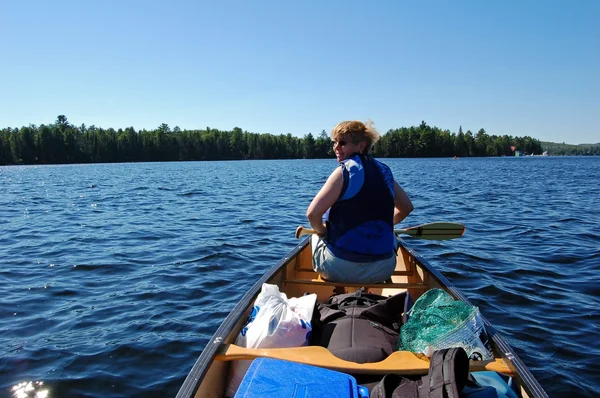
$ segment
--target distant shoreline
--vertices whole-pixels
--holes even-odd
[[[286,134],[279,135],[251,133],[237,127],[230,131],[222,131],[208,127],[203,130],[183,130],[163,124],[156,129],[136,131],[133,127],[115,130],[83,125],[78,127],[70,124],[64,115],[59,115],[54,124],[0,129],[0,165],[80,164],[179,161],[256,160],[283,159],[325,159],[334,157],[330,137],[324,129],[317,137],[310,133],[301,138]],[[589,144],[573,145],[542,142],[529,136],[521,137],[489,135],[483,128],[474,134],[470,131],[463,132],[460,126],[457,133],[430,126],[423,122],[419,126],[405,127],[390,130],[383,134],[374,147],[373,156],[381,158],[445,158],[490,157],[538,154],[546,152],[550,155],[600,155],[600,144]]]

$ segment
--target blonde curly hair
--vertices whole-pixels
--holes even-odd
[[[368,154],[380,137],[380,135],[373,126],[374,123],[370,120],[364,123],[363,122],[354,120],[355,121],[343,121],[337,124],[333,129],[331,133],[331,137],[334,141],[338,141],[344,138],[355,143],[366,142],[367,144],[362,154]]]

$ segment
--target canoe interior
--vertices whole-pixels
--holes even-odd
[[[224,397],[232,360],[222,360],[222,353],[225,346],[234,344],[236,337],[250,312],[254,300],[260,291],[262,283],[276,284],[289,297],[298,297],[308,292],[317,294],[318,300],[324,302],[337,290],[338,294],[342,288],[347,292],[355,291],[359,286],[335,286],[324,281],[313,271],[309,239],[305,239],[289,254],[261,278],[240,301],[209,342],[179,391],[178,397]],[[368,290],[373,293],[385,296],[393,295],[408,290],[414,301],[430,288],[442,288],[458,300],[468,301],[448,280],[411,249],[400,239],[400,249],[397,256],[397,263],[390,287],[379,285],[369,285]],[[505,341],[484,318],[492,347],[498,363],[502,365],[513,378],[524,397],[547,397],[545,392]],[[367,372],[347,372],[357,376]]]

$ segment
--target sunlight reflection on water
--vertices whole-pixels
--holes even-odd
[[[32,381],[28,382],[22,382],[12,387],[13,397],[18,398],[45,398],[49,396],[49,390],[43,386],[43,381],[37,381],[33,382]]]

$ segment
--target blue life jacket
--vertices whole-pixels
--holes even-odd
[[[327,232],[326,239],[329,250],[337,257],[345,260],[357,262],[366,262],[389,258],[394,254],[396,238],[393,232],[394,194],[394,180],[390,169],[384,164],[367,155],[355,154],[341,162],[344,183],[340,197],[329,210],[327,222]]]

